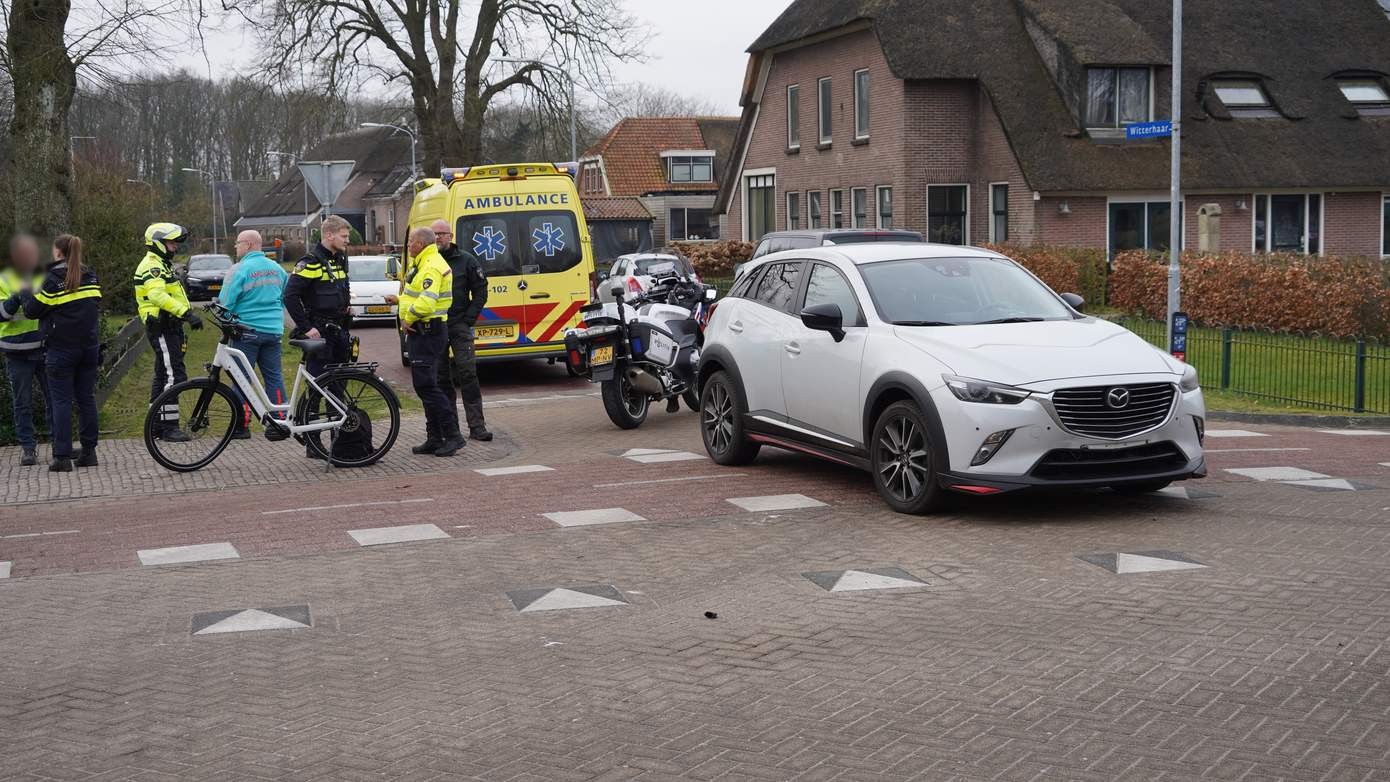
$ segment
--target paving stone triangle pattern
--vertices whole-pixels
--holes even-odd
[[[519,612],[524,613],[560,610],[622,606],[628,604],[621,592],[611,585],[600,585],[584,587],[527,589],[508,592],[508,597]]]
[[[926,587],[927,583],[899,567],[885,567],[883,568],[867,568],[836,571],[808,572],[801,575],[829,592],[852,592]]]
[[[1077,555],[1078,559],[1105,569],[1118,575],[1182,570],[1203,569],[1208,567],[1179,552],[1160,550],[1154,551],[1093,553]]]
[[[636,448],[624,451],[619,455],[623,458],[630,458],[642,456],[649,456],[662,454],[673,453],[674,451],[670,449],[658,449]]]
[[[1277,466],[1279,467],[1228,468],[1224,471],[1259,481],[1295,481],[1315,479],[1325,479],[1331,477],[1324,474],[1294,467]]]
[[[418,524],[348,531],[350,536],[361,546],[370,546],[438,539],[447,539],[451,537],[435,524]]]
[[[1284,484],[1301,488],[1318,491],[1357,491],[1359,487],[1346,479],[1330,478],[1316,479],[1293,481],[1283,481]]]
[[[272,608],[253,608],[201,613],[194,615],[192,622],[192,634],[196,636],[259,631],[305,629],[313,626],[308,605],[298,605]]]
[[[0,578],[9,578],[12,570],[12,563],[8,561],[0,561]]]
[[[628,522],[645,521],[645,518],[622,508],[606,508],[600,509],[543,513],[546,518],[563,527],[587,526]]]
[[[701,460],[706,460],[706,455],[680,451],[662,453],[627,456],[628,460],[644,464],[651,464]]]
[[[1243,438],[1264,437],[1269,436],[1266,434],[1247,430],[1235,429],[1208,429],[1205,433],[1207,437],[1216,438]]]
[[[140,550],[137,555],[142,565],[149,566],[180,564],[239,558],[239,553],[231,543],[223,543],[202,544]]]
[[[801,494],[784,494],[776,495],[732,498],[727,499],[728,502],[746,511],[757,512],[800,509],[827,506],[823,502]]]
[[[522,465],[506,467],[484,468],[476,469],[475,472],[487,477],[503,476],[553,471],[555,469],[544,465],[532,464],[534,465]]]
[[[1213,492],[1184,486],[1170,486],[1155,492],[1159,495],[1191,500],[1215,498],[1221,496]]]

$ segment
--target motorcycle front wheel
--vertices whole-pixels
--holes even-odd
[[[601,383],[601,394],[605,410],[613,423],[621,429],[628,430],[637,428],[646,420],[650,399],[632,387],[621,371],[616,372],[614,378]]]

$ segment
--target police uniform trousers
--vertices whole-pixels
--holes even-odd
[[[455,389],[456,384],[462,396],[467,423],[471,432],[478,432],[486,429],[483,411],[483,400],[476,367],[476,357],[474,333],[472,328],[460,322],[456,327],[451,321],[448,331],[448,346],[453,356],[447,354],[438,364],[438,383],[447,395],[451,407],[455,406],[458,395]]]
[[[320,332],[320,338],[328,342],[328,348],[307,358],[305,362],[307,372],[312,376],[316,377],[326,370],[327,366],[336,364],[349,363],[353,360],[351,354],[351,334],[346,326],[336,326],[335,322],[315,319],[312,325]]]
[[[152,348],[155,363],[150,396],[151,403],[168,388],[187,380],[184,357],[187,349],[187,341],[181,320],[165,313],[158,316],[147,318],[145,322],[147,340]],[[160,413],[160,430],[177,428],[179,424],[179,409],[176,401],[164,406]]]
[[[438,319],[415,323],[412,331],[407,334],[407,348],[411,361],[411,374],[414,390],[424,406],[428,436],[443,439],[456,435],[459,431],[457,411],[439,382],[440,365],[448,361],[449,338],[446,323]]]

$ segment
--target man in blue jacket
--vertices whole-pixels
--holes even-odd
[[[262,251],[262,236],[255,230],[246,230],[238,235],[235,247],[240,260],[224,282],[219,302],[238,317],[247,328],[243,337],[232,342],[231,347],[244,353],[253,366],[259,367],[267,396],[273,404],[284,404],[286,397],[282,372],[282,337],[284,330],[283,293],[288,274]],[[247,439],[251,436],[247,426],[250,410],[248,405],[234,435],[238,439]],[[283,440],[289,435],[288,430],[270,425],[265,432],[268,440]]]

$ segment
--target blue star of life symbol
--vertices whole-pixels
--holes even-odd
[[[496,230],[491,226],[486,226],[473,234],[473,254],[485,257],[487,261],[491,262],[501,255],[505,255],[507,251],[506,238],[505,234]]]
[[[532,234],[534,250],[543,254],[548,257],[554,257],[556,253],[564,250],[566,246],[564,239],[564,232],[562,228],[555,227],[551,222],[544,222],[541,227],[534,230]]]

